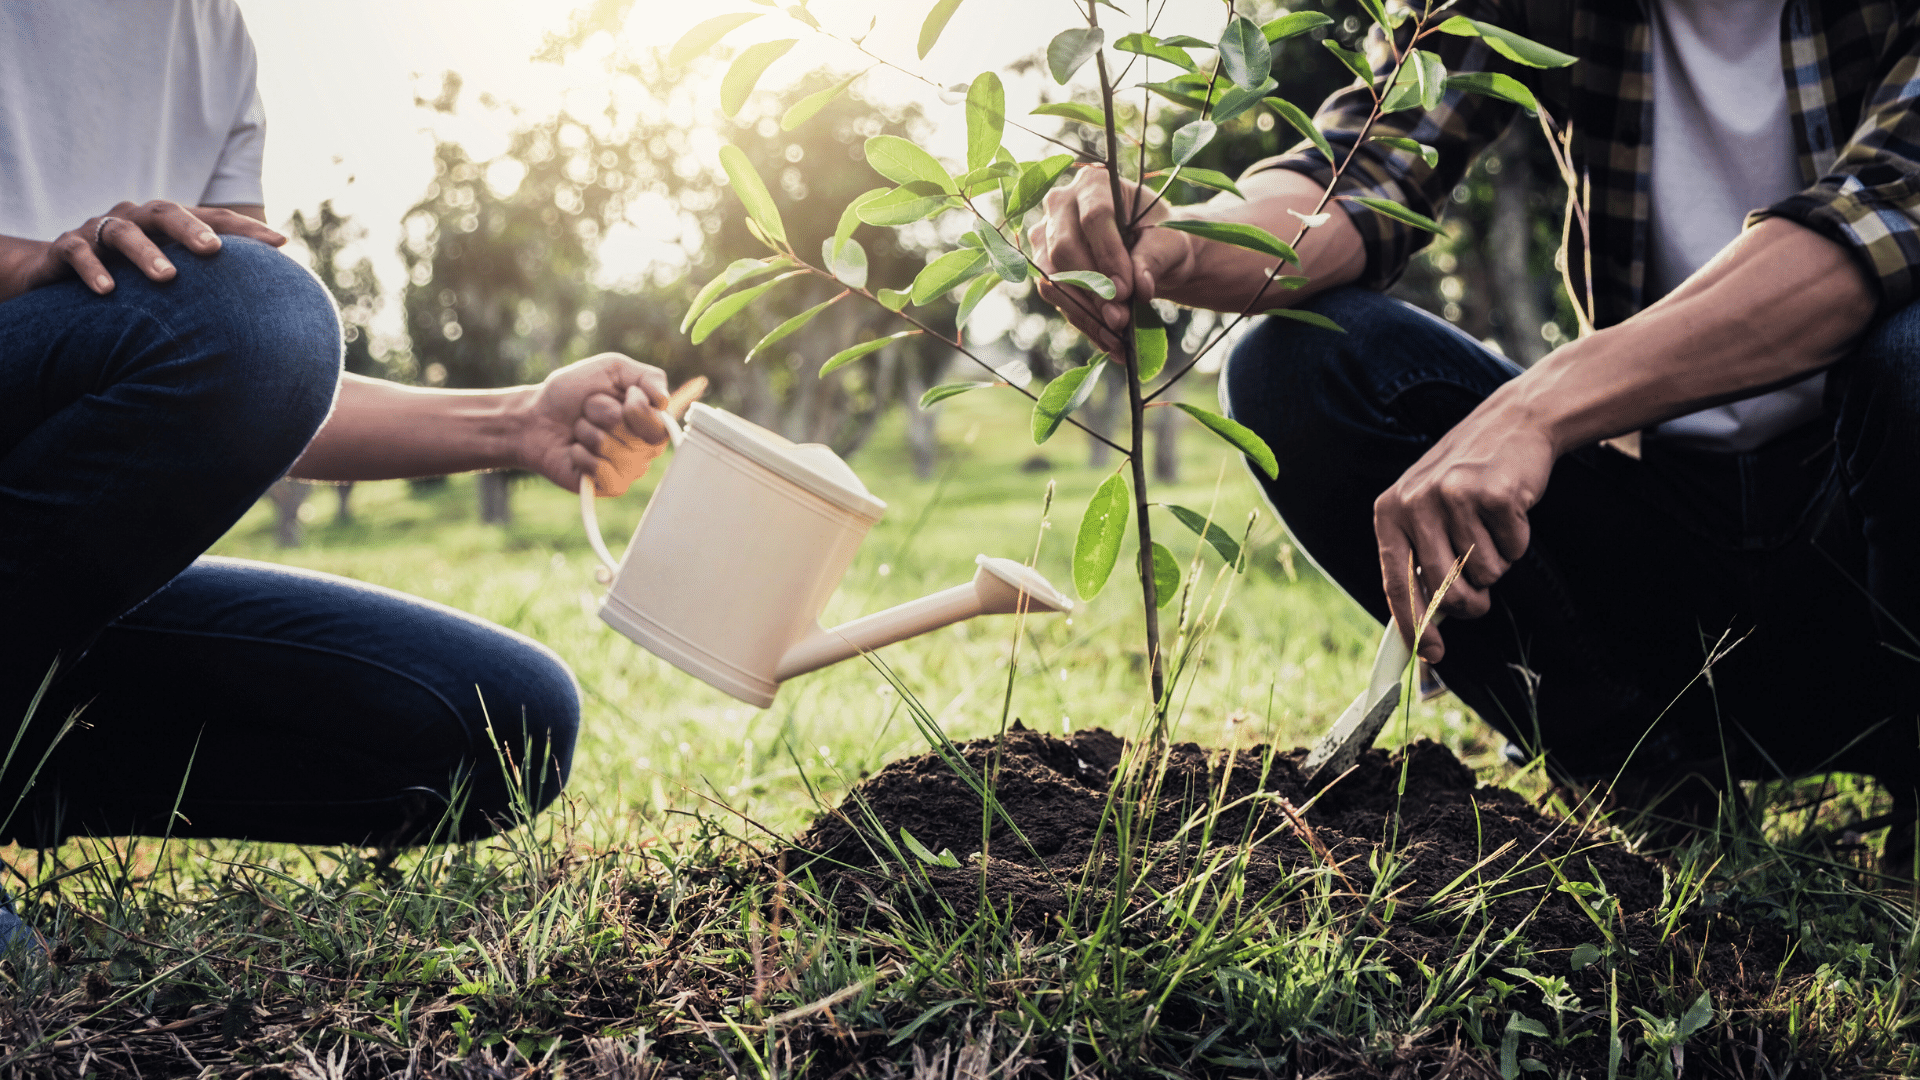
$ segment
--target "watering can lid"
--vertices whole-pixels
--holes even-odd
[[[876,521],[886,509],[886,504],[868,492],[852,469],[829,448],[821,444],[797,444],[733,414],[696,402],[688,412],[687,425],[690,432],[704,433],[737,453],[849,512]]]

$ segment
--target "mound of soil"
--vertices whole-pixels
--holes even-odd
[[[1357,913],[1376,882],[1371,867],[1392,851],[1400,866],[1389,881],[1393,911],[1374,905],[1371,934],[1382,934],[1391,964],[1406,976],[1456,956],[1462,940],[1490,925],[1486,946],[1517,927],[1522,941],[1493,967],[1519,962],[1562,976],[1571,972],[1574,949],[1601,944],[1601,932],[1555,871],[1605,891],[1586,890],[1588,906],[1614,911],[1609,920],[1638,968],[1689,972],[1722,1010],[1753,1002],[1770,990],[1789,941],[1774,925],[1747,926],[1701,911],[1671,934],[1660,915],[1665,883],[1661,864],[1605,836],[1540,812],[1521,794],[1477,783],[1474,772],[1442,745],[1423,740],[1394,753],[1372,749],[1354,771],[1317,795],[1306,788],[1300,768],[1306,752],[1224,751],[1180,743],[1144,767],[1162,770],[1156,795],[1126,807],[1140,823],[1130,857],[1155,889],[1134,889],[1136,926],[1154,927],[1150,896],[1246,846],[1245,897],[1258,897],[1330,874],[1332,902]],[[990,738],[957,745],[969,772],[990,782],[1005,815],[992,821],[983,850],[981,798],[954,766],[934,753],[896,761],[859,785],[837,811],[819,818],[795,845],[820,857],[811,866],[850,923],[895,917],[910,907],[923,917],[970,919],[980,900],[983,861],[989,898],[1021,929],[1043,937],[1060,931],[1063,918],[1086,924],[1097,918],[1120,859],[1113,821],[1122,801],[1113,797],[1127,744],[1098,728],[1061,738],[1015,727],[998,751]],[[902,829],[932,853],[952,852],[960,866],[945,868],[908,853]],[[1574,988],[1605,997],[1598,965],[1572,975]],[[1464,875],[1468,882],[1505,880],[1488,891],[1454,887]],[[1311,903],[1281,907],[1304,915]],[[1194,823],[1212,820],[1205,838]]]

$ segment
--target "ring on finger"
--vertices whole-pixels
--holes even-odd
[[[120,220],[119,218],[110,215],[102,217],[97,225],[93,239],[93,243],[96,247],[101,245],[105,226],[110,222]]]

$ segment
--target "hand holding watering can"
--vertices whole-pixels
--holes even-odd
[[[663,411],[675,453],[623,557],[616,562],[601,540],[594,505],[596,486],[620,491],[666,447],[627,439],[601,454],[607,463],[580,487],[583,523],[610,585],[599,612],[603,621],[676,667],[749,704],[767,708],[784,680],[980,614],[1070,610],[1073,604],[1036,572],[1014,560],[978,555],[973,581],[825,630],[817,621],[870,528],[886,510],[845,462],[822,444],[797,444],[730,413],[693,402],[706,384],[699,379],[680,388]],[[685,411],[684,433],[673,417]]]

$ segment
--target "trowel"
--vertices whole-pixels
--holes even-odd
[[[1310,791],[1322,787],[1348,770],[1373,743],[1401,701],[1403,676],[1412,655],[1395,620],[1390,620],[1377,648],[1367,686],[1353,701],[1325,735],[1313,746],[1302,767]],[[1432,621],[1437,624],[1442,616],[1435,612]]]

